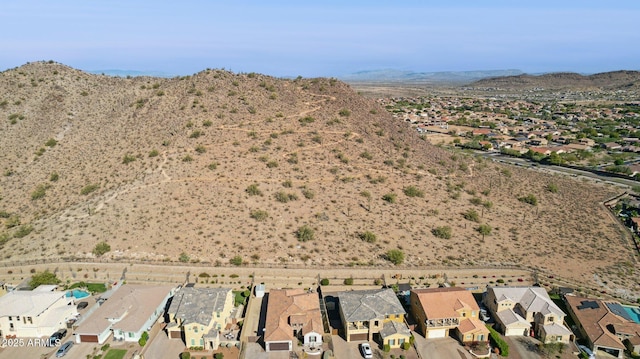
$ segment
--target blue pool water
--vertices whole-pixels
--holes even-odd
[[[640,309],[639,307],[623,305],[624,310],[628,313],[629,317],[635,322],[640,324]]]
[[[67,297],[71,297],[72,296],[77,299],[79,299],[87,297],[91,294],[85,291],[75,289],[71,291],[68,291],[66,294]]]

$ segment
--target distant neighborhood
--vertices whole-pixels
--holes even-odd
[[[558,165],[573,165],[633,176],[640,173],[637,154],[640,150],[640,105],[636,102],[605,103],[601,102],[539,101],[516,99],[435,97],[379,99],[381,103],[399,120],[404,121],[419,133],[428,137],[434,144],[447,143],[477,150],[492,151]]]
[[[453,352],[464,358],[504,357],[527,346],[541,356],[550,355],[560,358],[622,358],[640,356],[640,307],[588,295],[567,287],[554,287],[550,292],[536,283],[498,281],[486,286],[459,287],[444,280],[425,285],[413,280],[402,280],[398,277],[391,285],[369,285],[353,287],[346,283],[332,284],[325,277],[313,288],[271,288],[263,282],[240,288],[220,287],[188,282],[178,285],[156,285],[130,284],[121,281],[105,284],[88,283],[65,290],[63,285],[43,284],[31,289],[0,282],[0,333],[2,340],[0,356],[15,357],[20,352],[24,358],[37,352],[42,357],[58,356],[64,342],[67,347],[61,355],[73,358],[347,358],[448,358]],[[27,345],[40,342],[47,345]]]

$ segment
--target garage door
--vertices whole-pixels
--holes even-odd
[[[96,343],[98,342],[98,336],[96,335],[80,335],[80,341],[85,343],[89,342]]]
[[[505,336],[523,336],[528,331],[527,329],[519,328],[507,328],[505,331]]]
[[[427,337],[428,338],[445,338],[446,336],[446,329],[436,329],[434,330],[428,330]]]
[[[287,342],[279,342],[275,343],[269,343],[269,350],[272,351],[288,351],[289,349],[289,343]]]
[[[364,341],[368,340],[368,334],[366,333],[360,333],[358,334],[351,334],[350,336],[350,340],[348,341]]]
[[[182,337],[182,335],[181,331],[170,331],[169,334],[170,338],[179,339],[183,338]]]

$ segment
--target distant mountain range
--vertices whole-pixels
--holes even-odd
[[[488,77],[469,84],[468,87],[483,88],[522,89],[538,88],[551,90],[574,89],[594,89],[617,90],[635,90],[640,89],[640,72],[636,71],[614,71],[587,75],[583,75],[576,73],[566,72],[550,73],[539,75],[522,74],[514,76]]]
[[[486,78],[522,75],[524,72],[516,69],[500,70],[472,71],[454,71],[432,72],[420,72],[385,69],[383,70],[375,70],[361,71],[339,77],[339,79],[349,83],[368,82],[372,82],[387,83],[392,82],[418,84],[466,84]]]

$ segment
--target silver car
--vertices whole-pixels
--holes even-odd
[[[67,341],[60,347],[56,353],[56,357],[59,358],[65,356],[72,346],[73,346],[74,342],[72,341]]]

